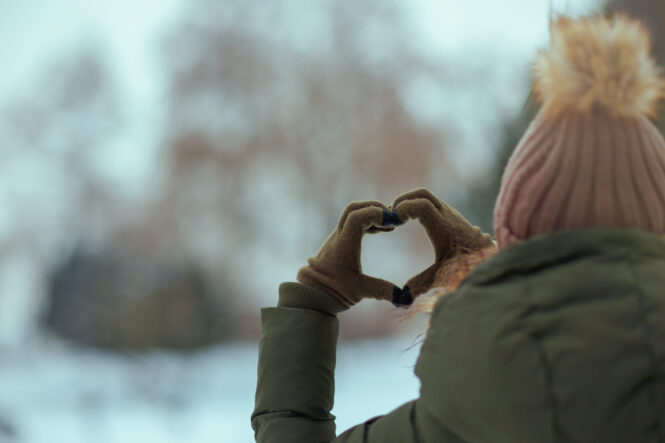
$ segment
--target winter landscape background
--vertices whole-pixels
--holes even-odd
[[[491,232],[491,213],[503,164],[533,114],[528,64],[548,39],[548,21],[551,13],[584,14],[617,7],[645,19],[655,32],[655,50],[662,63],[664,53],[665,6],[661,1],[523,0],[461,2],[425,0],[298,0],[98,1],[68,0],[57,2],[0,0],[0,206],[0,442],[252,442],[250,419],[254,399],[260,307],[276,304],[278,283],[290,280],[330,233],[345,205],[351,200],[376,199],[389,203],[400,193],[424,185],[486,230]],[[418,395],[419,385],[413,371],[426,321],[424,314],[409,318],[386,303],[366,301],[342,315],[335,404],[338,432],[394,408]],[[391,234],[372,236],[363,242],[364,272],[401,284],[434,260],[422,228],[411,223]]]

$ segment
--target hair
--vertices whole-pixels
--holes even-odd
[[[471,251],[465,250],[458,253],[451,258],[443,262],[436,275],[433,287],[430,291],[420,297],[418,303],[414,304],[413,311],[410,312],[409,317],[421,313],[431,314],[435,305],[440,299],[448,294],[457,290],[461,284],[472,272],[477,266],[498,253],[498,248],[494,245],[483,249]]]

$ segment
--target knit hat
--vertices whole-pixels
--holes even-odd
[[[595,227],[638,228],[665,235],[665,141],[649,118],[654,115],[658,100],[665,95],[665,83],[660,75],[660,70],[650,55],[651,43],[649,33],[642,24],[623,15],[617,15],[611,18],[595,17],[581,19],[557,18],[550,25],[551,47],[539,53],[534,64],[535,92],[542,106],[510,158],[502,176],[501,187],[494,211],[495,236],[500,249],[513,243],[536,235],[557,231]]]

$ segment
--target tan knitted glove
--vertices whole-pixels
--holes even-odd
[[[462,252],[470,252],[494,245],[490,234],[484,234],[479,228],[472,225],[458,212],[439,199],[427,189],[420,188],[401,195],[394,202],[392,207],[398,218],[403,221],[411,219],[416,219],[420,221],[432,243],[435,253],[435,263],[424,271],[411,278],[402,289],[402,297],[407,298],[409,294],[414,298],[432,289],[437,271],[445,261]]]
[[[282,306],[314,308],[318,302],[323,311],[335,314],[347,309],[359,302],[363,298],[371,298],[390,301],[397,305],[410,304],[412,300],[401,300],[401,288],[390,282],[363,274],[361,267],[361,242],[364,234],[391,230],[402,223],[386,205],[377,201],[351,202],[344,211],[336,228],[325,242],[316,256],[308,259],[308,265],[300,269],[297,276],[297,282],[319,291],[310,291],[302,287],[296,290],[287,283],[282,285],[279,292],[291,294],[289,302],[281,301]],[[297,297],[306,298],[302,303],[298,304]],[[327,302],[324,293],[329,296]],[[335,299],[331,304],[330,298]]]

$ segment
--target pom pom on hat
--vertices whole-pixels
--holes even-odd
[[[609,19],[599,16],[581,19],[557,18],[550,23],[551,47],[540,52],[533,66],[535,78],[535,93],[543,104],[543,109],[551,113],[572,110],[587,112],[597,108],[604,108],[612,115],[628,117],[643,115],[652,116],[658,100],[665,95],[665,83],[660,76],[660,69],[650,54],[651,40],[648,31],[640,22],[618,14]]]

